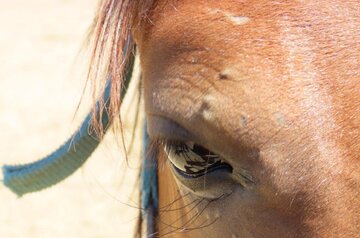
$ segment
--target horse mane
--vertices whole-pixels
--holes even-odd
[[[87,75],[87,83],[91,84],[93,100],[95,102],[98,94],[104,89],[107,81],[111,79],[110,107],[105,109],[111,121],[115,124],[122,123],[118,117],[121,103],[120,96],[122,88],[124,84],[124,77],[130,56],[134,53],[135,44],[132,35],[132,29],[140,24],[141,20],[147,18],[147,13],[154,0],[103,0],[99,2],[98,10],[87,38],[87,47],[91,48],[90,57]],[[94,129],[99,136],[103,135],[104,129],[101,122],[103,111],[100,111],[100,117],[94,117],[92,123]],[[92,109],[95,110],[95,103]],[[102,106],[105,103],[101,102]]]

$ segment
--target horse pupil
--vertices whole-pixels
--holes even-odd
[[[195,144],[193,149],[191,150],[200,156],[203,157],[213,153],[210,152],[210,151],[203,147],[196,144]]]

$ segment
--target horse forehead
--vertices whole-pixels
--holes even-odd
[[[214,47],[213,52],[217,54],[222,53],[214,49],[221,47],[223,52],[229,49],[232,53],[239,52],[244,47],[249,47],[257,49],[270,43],[272,47],[276,47],[275,43],[278,37],[287,33],[283,28],[297,28],[314,32],[311,38],[323,47],[328,47],[340,32],[353,36],[353,40],[358,40],[358,23],[356,19],[358,3],[349,4],[345,3],[342,11],[338,11],[336,6],[325,1],[292,2],[282,3],[271,1],[258,1],[254,2],[226,0],[222,1],[191,1],[187,0],[177,1],[157,0],[155,8],[148,17],[148,22],[138,35],[146,35],[139,40],[142,46],[148,44],[153,45],[156,41],[176,49],[175,44],[192,47],[205,45]],[[264,52],[264,48],[260,53],[275,53],[273,52]],[[237,48],[230,43],[236,42]],[[336,36],[332,39],[328,37],[331,36]]]
[[[323,1],[317,1],[308,6],[303,3],[281,4],[270,1],[260,1],[250,4],[246,1],[179,1],[166,1],[158,0],[157,7],[151,17],[151,23],[140,46],[142,56],[145,75],[153,74],[159,80],[165,80],[157,74],[161,71],[172,79],[175,74],[196,80],[198,76],[207,77],[207,81],[215,81],[226,78],[243,81],[246,86],[246,79],[251,79],[254,87],[262,78],[264,83],[275,82],[272,87],[279,89],[287,88],[300,91],[294,93],[299,98],[303,98],[302,107],[307,107],[314,112],[319,110],[324,114],[336,114],[337,123],[345,124],[344,118],[350,115],[351,110],[358,111],[356,102],[359,94],[354,91],[359,80],[359,46],[355,43],[360,41],[360,25],[354,6],[344,3],[344,11],[337,11],[334,6]],[[283,79],[283,83],[277,84],[275,79]],[[182,81],[171,81],[172,85],[176,85]],[[329,112],[333,110],[344,110],[340,113]],[[342,79],[348,79],[348,82],[339,84]],[[350,20],[344,21],[346,15],[351,16]],[[338,98],[336,87],[342,94]],[[290,97],[282,97],[286,102]],[[351,116],[352,123],[357,123]],[[240,82],[237,87],[243,87]],[[316,107],[310,107],[314,102]],[[331,18],[327,14],[332,13]],[[192,92],[197,93],[193,88]],[[267,93],[271,94],[270,89]]]

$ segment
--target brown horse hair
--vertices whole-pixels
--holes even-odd
[[[108,80],[111,80],[110,107],[105,109],[113,126],[114,133],[118,128],[121,134],[122,142],[124,144],[120,114],[119,113],[121,102],[121,91],[124,84],[124,78],[131,54],[134,54],[135,44],[132,35],[132,30],[140,25],[141,21],[147,18],[147,13],[152,5],[153,0],[101,0],[94,20],[87,38],[86,47],[90,49],[90,57],[87,75],[87,82],[91,85],[93,101],[93,111],[96,111],[96,98],[100,91],[104,89]],[[93,129],[100,138],[104,135],[104,129],[101,122],[104,108],[104,101],[100,101],[100,117],[93,117],[92,124]],[[138,223],[135,228],[135,232],[134,237],[141,237],[142,224],[141,215],[141,209],[139,209],[139,216]]]
[[[110,78],[111,82],[110,107],[105,109],[109,116],[110,121],[115,125],[121,125],[121,120],[118,116],[121,103],[120,95],[124,82],[124,76],[131,54],[133,54],[135,44],[132,37],[132,29],[138,26],[142,20],[147,18],[147,14],[148,10],[152,4],[153,0],[103,0],[99,2],[98,10],[87,38],[87,46],[90,50],[90,58],[87,76],[87,80],[91,85],[93,99],[94,103],[93,110],[95,110],[95,101],[98,94],[105,88],[106,83]],[[101,123],[101,118],[103,114],[103,107],[100,107],[100,117],[93,117],[92,124],[95,131],[100,138],[105,133]],[[118,127],[114,126],[114,130]]]

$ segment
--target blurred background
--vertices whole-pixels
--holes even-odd
[[[79,125],[93,102],[86,95],[77,114],[75,112],[85,86],[86,54],[80,52],[89,27],[95,14],[98,0],[0,0],[0,161],[0,165],[30,162],[40,158],[51,152],[66,140]],[[0,184],[0,238],[41,238],[45,237],[58,238],[72,238],[131,237],[138,214],[138,210],[130,206],[137,206],[137,194],[132,194],[136,181],[138,164],[134,160],[124,164],[123,153],[115,141],[119,141],[112,133],[108,133],[101,145],[82,169],[60,184],[49,189],[18,198]],[[126,124],[126,129],[132,129]]]

